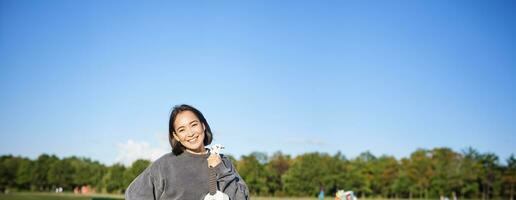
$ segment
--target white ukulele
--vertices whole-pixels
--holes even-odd
[[[204,198],[204,200],[229,200],[229,199],[228,195],[218,190],[217,189],[217,185],[215,169],[213,168],[209,168],[209,192]],[[214,144],[210,149],[210,154],[215,154],[219,155],[224,148],[223,146],[219,144]]]

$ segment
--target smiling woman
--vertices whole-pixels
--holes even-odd
[[[210,170],[216,174],[216,182],[219,190],[228,195],[230,199],[235,200],[249,199],[247,186],[229,159],[222,154],[209,154],[206,146],[210,144],[213,138],[210,126],[200,111],[193,107],[188,105],[179,105],[174,107],[170,117],[169,126],[169,139],[172,149],[171,153],[166,154],[157,160],[136,178],[129,186],[125,194],[126,200],[141,199],[158,199],[162,200],[177,199],[202,199],[209,191],[209,174]]]
[[[185,150],[191,153],[198,154],[205,153],[205,149],[204,146],[210,144],[212,140],[212,134],[211,129],[208,123],[200,111],[188,105],[181,105],[174,108],[171,115],[169,123],[169,140],[175,155],[180,155]]]

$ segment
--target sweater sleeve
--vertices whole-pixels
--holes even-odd
[[[151,172],[151,167],[146,168],[141,174],[136,177],[128,187],[125,192],[125,200],[158,200],[161,195],[163,191],[161,182],[154,177]]]
[[[229,159],[223,155],[221,155],[222,161],[220,164],[215,167],[217,175],[218,189],[223,192],[229,196],[230,200],[249,200],[249,193],[247,185],[238,173],[233,165]]]

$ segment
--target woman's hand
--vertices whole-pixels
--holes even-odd
[[[217,165],[221,163],[221,159],[220,155],[216,154],[211,154],[208,158],[208,160],[207,158],[209,168],[213,168],[217,166]]]

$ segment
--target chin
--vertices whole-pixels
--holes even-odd
[[[203,149],[201,149],[202,147],[202,143],[193,145],[184,146],[191,151],[197,152],[198,151]]]

